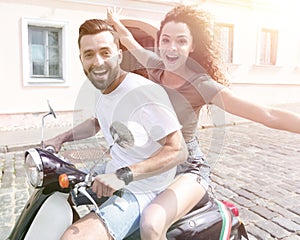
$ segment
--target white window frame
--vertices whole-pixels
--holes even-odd
[[[23,69],[23,82],[24,86],[66,86],[69,84],[68,77],[68,57],[69,55],[67,46],[68,40],[68,23],[64,21],[37,19],[33,18],[23,17],[22,20],[22,47],[23,65],[22,63]],[[62,78],[30,77],[30,62],[29,47],[28,40],[29,26],[45,27],[50,28],[60,28],[62,31],[62,43],[61,47],[62,53],[61,51],[62,63]]]
[[[216,24],[218,29],[219,27],[220,29],[220,30],[224,28],[230,29],[229,33],[226,37],[227,44],[224,44],[224,42],[220,40],[222,39],[217,39],[219,42],[221,48],[222,46],[221,53],[221,57],[222,57],[224,62],[231,64],[233,63],[234,55],[234,34],[235,28],[234,24],[232,24],[219,22]],[[218,32],[219,36],[217,37],[221,37],[221,34],[219,33]],[[223,58],[225,57],[226,59]],[[223,48],[224,46],[224,50]]]
[[[269,27],[261,27],[258,32],[257,55],[256,64],[260,66],[277,66],[278,64],[278,60],[279,42],[279,30],[275,28]],[[261,42],[262,34],[263,30],[268,30],[271,32],[277,33],[276,46],[275,61],[273,64],[271,59],[270,58],[270,63],[262,63],[260,59],[262,46],[261,47]],[[271,55],[270,56],[271,58]]]

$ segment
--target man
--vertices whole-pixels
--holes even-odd
[[[145,206],[160,192],[174,179],[176,166],[187,159],[187,151],[180,131],[181,127],[165,92],[161,87],[138,75],[124,71],[119,67],[122,60],[122,52],[119,47],[119,42],[112,27],[102,20],[92,19],[85,22],[80,26],[78,43],[80,51],[80,59],[85,73],[90,81],[100,92],[100,96],[95,111],[96,118],[89,119],[71,130],[45,142],[45,145],[53,145],[58,151],[64,142],[81,139],[93,136],[101,129],[108,144],[112,146],[110,151],[112,160],[108,162],[103,173],[96,176],[92,188],[98,197],[110,197],[107,201],[100,206],[100,211],[90,213],[69,227],[61,239],[123,239],[138,228],[140,215]],[[119,135],[115,124],[125,126],[134,140],[133,145],[120,142],[115,143],[115,134]],[[112,194],[119,189],[125,189],[122,198]]]

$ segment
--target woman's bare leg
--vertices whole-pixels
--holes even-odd
[[[199,184],[197,180],[198,176],[194,174],[185,174],[176,178],[172,184],[165,190],[155,198],[147,208],[142,213],[140,230],[141,232],[141,237],[143,240],[160,239],[166,239],[166,233],[168,229],[174,222],[178,220],[192,209],[196,204],[204,195],[206,191],[203,186]]]

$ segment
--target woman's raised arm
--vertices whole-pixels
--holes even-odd
[[[118,32],[121,43],[125,46],[136,59],[145,67],[146,67],[148,61],[149,55],[154,53],[144,48],[136,41],[131,33],[122,23],[119,18],[119,15],[121,11],[121,8],[117,11],[115,7],[113,8],[108,8],[107,11],[107,17],[108,23],[114,26],[116,31]]]

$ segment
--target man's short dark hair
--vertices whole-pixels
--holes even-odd
[[[114,41],[119,49],[120,46],[119,39],[116,32],[113,27],[106,22],[106,21],[99,19],[88,19],[90,20],[86,20],[80,27],[79,30],[78,45],[80,49],[80,42],[82,37],[86,35],[90,35],[97,34],[104,31],[108,31],[112,34],[114,38]]]

